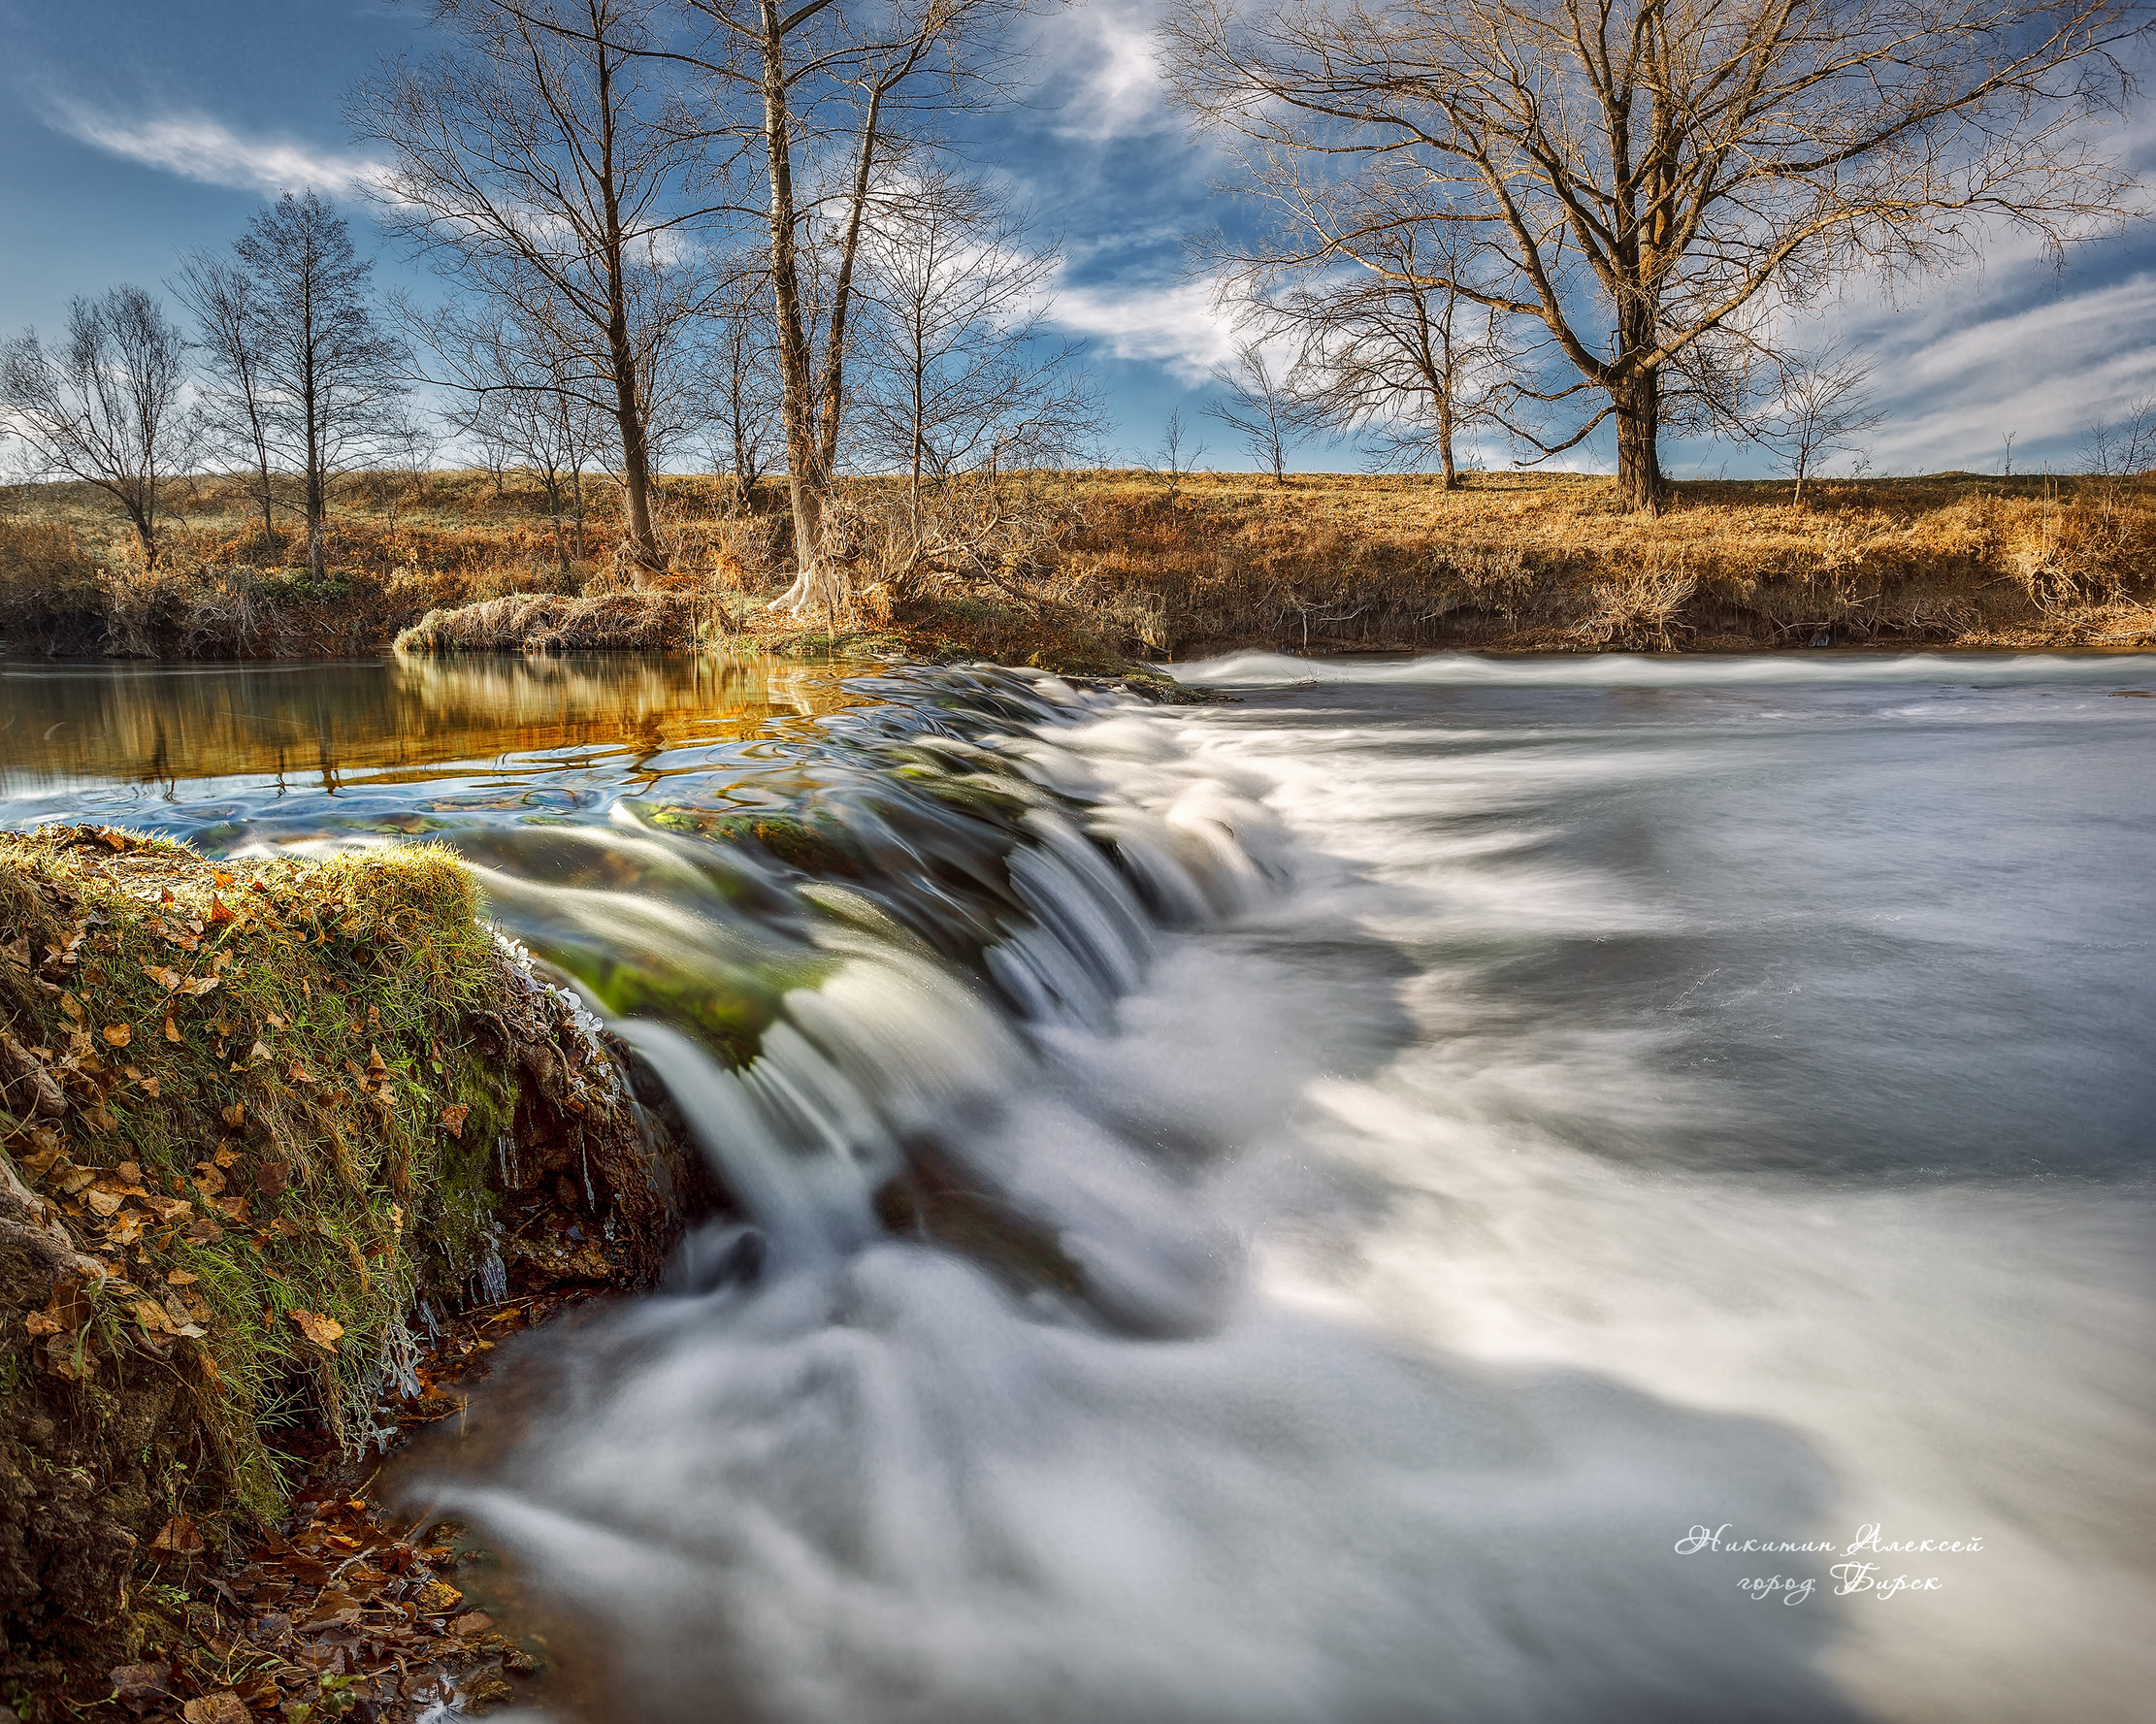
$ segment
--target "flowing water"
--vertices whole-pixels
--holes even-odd
[[[2146,1256],[2156,1128],[2156,698],[2151,660],[1813,656],[1762,659],[1311,663],[1251,657],[1185,669],[1233,700],[1160,710],[1010,672],[730,667],[689,659],[514,667],[10,672],[0,684],[0,820],[90,818],[187,834],[221,852],[443,838],[480,868],[498,917],[617,1025],[670,1090],[743,1211],[690,1240],[666,1290],[525,1348],[524,1389],[473,1457],[426,1458],[423,1489],[503,1550],[576,1673],[551,1704],[588,1718],[968,1722],[2138,1719],[2156,1681]]]

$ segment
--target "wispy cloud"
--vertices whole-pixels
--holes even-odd
[[[367,156],[323,150],[293,140],[244,136],[208,114],[171,113],[143,118],[115,114],[74,99],[57,98],[47,102],[48,120],[58,130],[107,153],[207,184],[269,193],[311,187],[336,195],[381,178],[382,166]]]
[[[1049,320],[1063,331],[1088,339],[1109,357],[1121,360],[1160,363],[1186,384],[1202,383],[1214,366],[1227,360],[1235,347],[1229,318],[1215,309],[1213,284],[1194,282],[1165,287],[1124,287],[1111,282],[1076,286],[1066,282],[1058,285]]]
[[[1155,131],[1172,123],[1160,82],[1155,29],[1158,7],[1152,0],[1098,0],[1094,4],[1050,15],[1036,30],[1032,50],[1043,97],[1056,114],[1053,130],[1063,138],[1096,143]]]

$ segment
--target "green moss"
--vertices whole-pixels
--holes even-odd
[[[81,828],[0,837],[0,1024],[62,1087],[69,1106],[60,1118],[34,1119],[18,1083],[0,1121],[5,1152],[109,1268],[76,1350],[85,1386],[120,1384],[134,1370],[179,1371],[189,1380],[230,1491],[192,1480],[193,1512],[269,1517],[281,1507],[286,1485],[268,1437],[305,1413],[320,1414],[351,1448],[366,1442],[382,1376],[410,1347],[403,1322],[425,1275],[454,1274],[477,1254],[492,1206],[485,1170],[515,1101],[508,1077],[464,1038],[467,1016],[498,987],[502,967],[467,872],[439,846],[412,846],[303,862],[209,863],[181,845]]]

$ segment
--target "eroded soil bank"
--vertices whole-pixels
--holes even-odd
[[[594,1022],[482,923],[471,877],[447,853],[418,845],[305,861],[209,862],[180,846],[78,826],[0,837],[0,1698],[27,1721],[61,1717],[113,1699],[133,1715],[235,1724],[244,1717],[406,1717],[455,1683],[481,1697],[533,1659],[462,1604],[453,1540],[401,1537],[358,1487],[406,1429],[457,1412],[461,1381],[500,1337],[592,1294],[648,1284],[684,1222],[717,1199],[656,1088],[638,1081]]]

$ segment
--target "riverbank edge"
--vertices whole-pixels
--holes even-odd
[[[630,570],[604,497],[579,528],[576,561],[549,549],[543,504],[516,475],[413,474],[405,502],[385,512],[356,481],[340,495],[326,577],[277,565],[291,546],[249,538],[239,493],[206,478],[157,569],[143,569],[95,500],[61,486],[16,487],[0,501],[0,640],[16,656],[188,660],[372,655],[398,641],[423,651],[826,650],[832,635],[931,664],[969,659],[1093,674],[1236,651],[1744,652],[1813,646],[2026,650],[2156,645],[2156,475],[1940,475],[1815,481],[1799,504],[1784,484],[1689,480],[1661,516],[1624,513],[1607,480],[1556,473],[1478,473],[1451,491],[1423,475],[1100,472],[1016,473],[953,494],[951,530],[964,556],[914,555],[890,485],[870,476],[841,481],[849,599],[835,617],[770,609],[793,567],[782,489],[675,474],[662,479],[666,571]]]
[[[115,1699],[133,1715],[229,1724],[262,1713],[338,1716],[366,1692],[323,1629],[401,1636],[392,1683],[525,1659],[456,1608],[452,1553],[338,1525],[317,1556],[371,1550],[375,1589],[329,1586],[352,1565],[291,1556],[274,1605],[245,1606],[231,1584],[245,1551],[297,1547],[277,1527],[362,1516],[361,1463],[462,1405],[456,1382],[494,1344],[455,1314],[486,1305],[491,1321],[650,1285],[681,1227],[721,1201],[670,1107],[574,1004],[488,929],[470,875],[447,852],[423,844],[311,861],[210,862],[183,846],[110,829],[68,827],[0,836],[0,1699],[35,1724]]]

